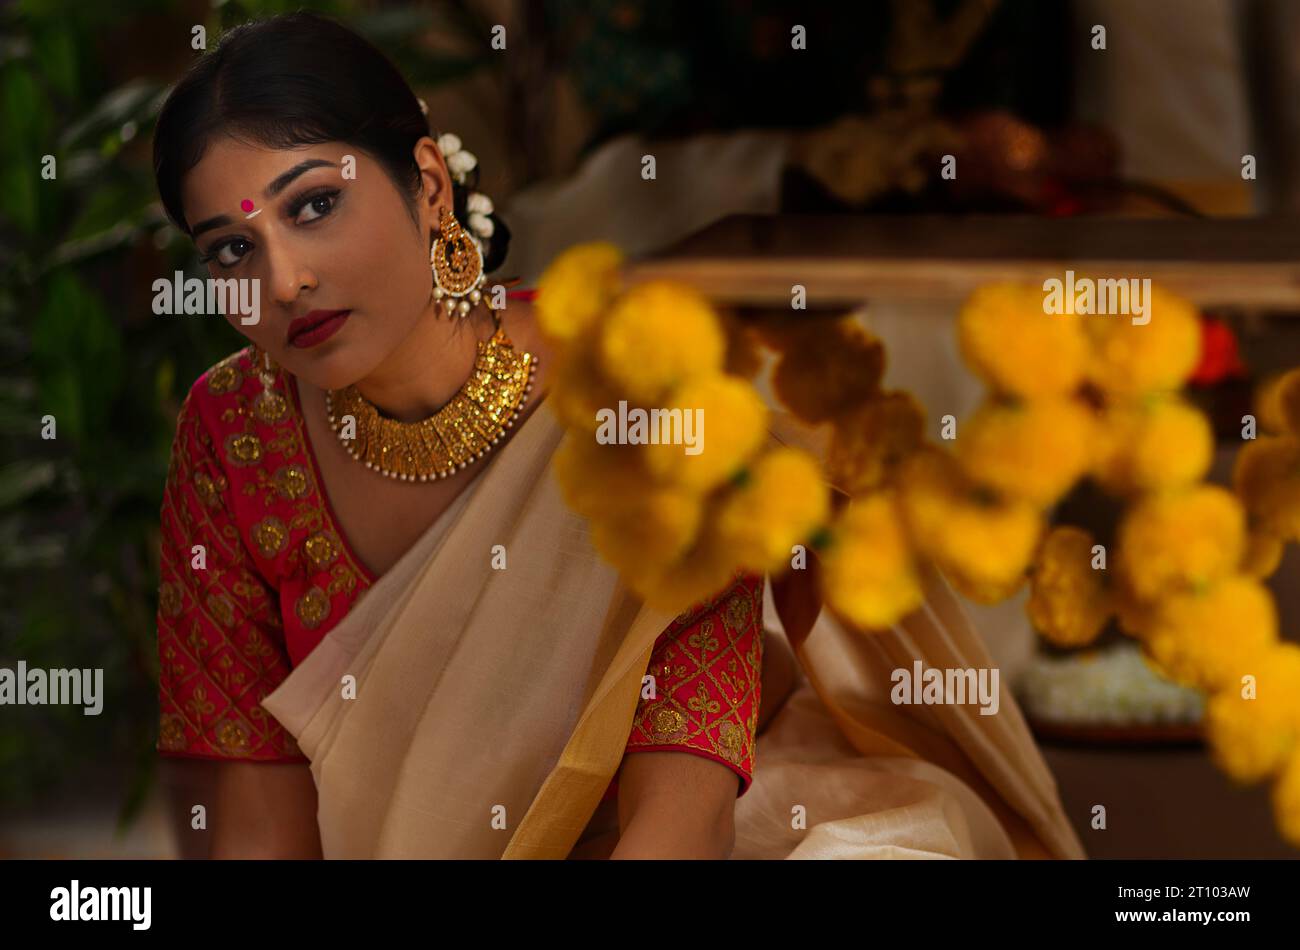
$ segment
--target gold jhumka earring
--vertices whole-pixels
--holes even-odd
[[[462,227],[451,211],[444,206],[440,214],[440,233],[431,250],[430,260],[435,282],[433,297],[444,308],[448,315],[467,316],[472,307],[484,299],[482,289],[486,281],[482,251],[472,235]]]

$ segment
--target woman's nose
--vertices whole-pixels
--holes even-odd
[[[285,246],[277,250],[273,250],[267,255],[270,271],[266,279],[272,301],[285,306],[292,305],[303,291],[316,289],[318,282],[314,272],[307,263]]]

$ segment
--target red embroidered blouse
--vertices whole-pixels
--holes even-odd
[[[354,554],[337,524],[325,493],[291,381],[282,373],[268,392],[259,378],[248,348],[212,367],[194,384],[180,411],[161,510],[161,578],[157,619],[160,663],[160,754],[273,762],[306,762],[292,737],[260,704],[376,581]],[[657,638],[648,671],[655,676],[656,697],[639,701],[630,731],[626,752],[669,750],[700,755],[726,765],[740,777],[738,796],[750,788],[760,696],[762,577],[738,573],[726,589],[685,611]],[[616,794],[616,778],[605,797]]]

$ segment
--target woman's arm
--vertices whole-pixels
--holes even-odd
[[[164,764],[176,823],[181,832],[181,855],[190,858],[317,859],[321,856],[320,830],[316,826],[316,785],[308,765],[296,763],[230,762],[172,759]],[[191,818],[195,804],[207,804],[207,829],[192,829]]]
[[[269,859],[319,859],[322,855],[316,816],[317,810],[316,791],[308,765],[297,763],[262,763],[167,757],[163,759],[161,774],[170,804],[180,857],[190,859],[224,858]],[[205,806],[206,814],[203,828],[193,827],[195,805]]]
[[[242,526],[234,512],[234,498],[246,496],[222,461],[223,436],[209,418],[234,410],[232,393],[220,386],[213,388],[206,373],[195,383],[181,408],[160,514],[160,580],[157,625],[159,660],[159,750],[174,804],[181,854],[186,857],[321,857],[314,783],[305,759],[286,729],[259,705],[288,676],[291,666],[285,645],[278,594],[252,556],[257,531],[247,518]],[[192,828],[194,806],[205,807],[204,828]]]
[[[313,778],[308,765],[235,762],[221,762],[216,767],[214,798],[208,825],[211,838],[210,857],[216,859],[321,859],[322,852],[317,821],[317,796]]]
[[[724,765],[699,756],[668,752],[642,752],[627,756],[620,772],[618,797],[620,837],[610,859],[727,859],[735,846],[734,812],[739,778]]]

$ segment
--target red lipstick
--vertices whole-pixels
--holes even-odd
[[[288,345],[300,348],[308,348],[316,345],[331,337],[341,329],[350,314],[351,310],[315,310],[302,317],[294,319],[289,326],[287,336]]]

